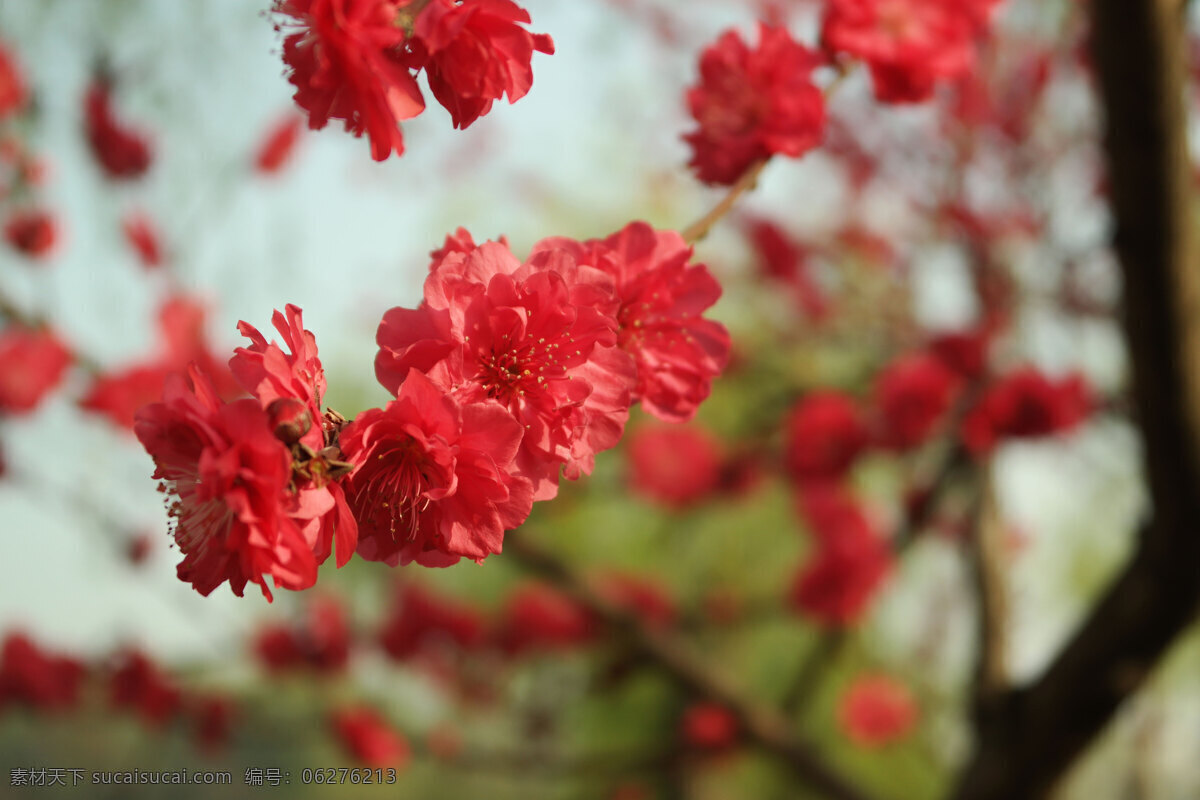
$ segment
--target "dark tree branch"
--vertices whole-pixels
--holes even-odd
[[[1153,504],[1153,519],[1142,529],[1134,557],[1053,664],[1033,685],[1005,693],[977,710],[977,750],[954,796],[961,800],[1003,800],[1046,797],[1064,771],[1110,719],[1121,702],[1139,686],[1173,640],[1193,619],[1200,596],[1200,403],[1200,280],[1190,242],[1187,157],[1183,105],[1183,0],[1092,0],[1093,27],[1092,50],[1107,118],[1106,147],[1115,229],[1114,243],[1124,276],[1125,330],[1131,356],[1133,393],[1144,444],[1146,472]]]
[[[623,611],[592,590],[585,578],[569,565],[531,542],[527,533],[511,532],[505,538],[504,553],[537,574],[552,582],[599,616],[685,689],[722,705],[737,717],[741,729],[747,738],[781,760],[806,785],[836,800],[868,800],[868,796],[829,768],[808,745],[794,736],[790,721],[776,710],[751,698],[722,674],[713,670],[704,659],[676,636],[648,628],[636,617]]]

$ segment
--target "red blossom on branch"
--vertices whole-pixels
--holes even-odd
[[[123,180],[140,178],[149,168],[152,160],[150,144],[145,134],[131,128],[117,118],[112,108],[111,85],[106,79],[98,79],[89,88],[84,98],[85,134],[96,162],[110,179]]]
[[[331,721],[334,732],[347,752],[358,761],[369,767],[402,767],[410,759],[410,748],[404,737],[394,730],[384,718],[370,708],[360,707],[337,710],[332,716]]]
[[[522,438],[522,428],[504,407],[494,402],[460,403],[419,372],[413,369],[398,388],[397,398],[382,409],[367,410],[341,430],[340,443],[346,457],[357,465],[348,480],[347,495],[359,525],[358,553],[367,560],[406,564],[415,561],[427,566],[448,566],[467,556],[477,561],[501,551],[504,532],[521,524],[529,514],[533,498],[531,482],[510,472]]]
[[[515,103],[529,91],[533,80],[531,61],[534,50],[552,55],[555,47],[549,35],[530,33],[520,26],[530,22],[529,13],[509,0],[432,0],[416,18],[412,43],[416,61],[424,67],[432,94],[450,112],[455,128],[465,128],[492,108],[493,101],[506,94],[510,103]]]
[[[76,660],[43,650],[28,636],[22,633],[10,633],[4,639],[0,654],[0,712],[10,705],[21,705],[40,710],[58,710],[74,708],[78,704],[80,685],[85,673],[83,664]]]
[[[36,408],[48,394],[58,386],[73,359],[71,352],[50,329],[33,329],[11,324],[0,333],[0,414],[14,414],[30,412]]]
[[[691,419],[701,402],[709,396],[712,381],[729,364],[730,338],[725,326],[702,316],[721,296],[721,287],[705,265],[691,263],[692,249],[676,231],[657,231],[644,222],[632,222],[608,238],[580,243],[559,236],[546,239],[534,245],[534,255],[562,250],[582,265],[598,268],[613,279],[617,302],[614,314],[618,323],[618,343],[637,363],[637,382],[632,401],[641,402],[646,411],[668,422],[682,422]]]
[[[332,119],[344,120],[346,130],[357,136],[368,135],[373,159],[381,162],[392,153],[403,154],[404,144],[399,122],[416,116],[424,110],[424,102],[416,82],[407,65],[402,48],[407,38],[404,28],[396,24],[402,3],[397,0],[277,0],[274,11],[289,18],[298,29],[285,37],[283,45],[283,58],[288,70],[288,79],[296,88],[293,100],[308,113],[309,128],[321,129]]]
[[[18,62],[8,46],[0,43],[0,120],[19,112],[25,105],[28,100],[28,90],[24,76]]]
[[[675,509],[684,509],[701,502],[717,489],[720,481],[722,464],[720,443],[705,430],[693,427],[681,428],[655,426],[638,428],[630,437],[627,452],[629,464],[629,483],[631,491],[653,501]]]
[[[700,127],[684,137],[694,151],[690,163],[701,181],[711,184],[733,184],[753,163],[777,154],[796,158],[819,144],[824,136],[825,106],[823,94],[811,81],[811,71],[821,64],[821,58],[793,39],[785,29],[759,24],[759,45],[752,49],[736,30],[727,31],[700,56],[700,83],[687,92],[687,106]]]
[[[9,245],[19,252],[32,259],[43,260],[52,254],[59,239],[59,226],[55,216],[51,212],[38,208],[15,211],[4,224],[4,236]]]
[[[908,687],[887,675],[864,675],[856,678],[842,695],[838,707],[838,722],[848,738],[857,745],[867,748],[877,748],[902,738],[909,733],[917,722],[919,711],[916,701]]]
[[[1091,410],[1090,390],[1082,375],[1075,373],[1054,381],[1033,367],[1024,367],[1006,375],[991,385],[964,419],[961,432],[964,443],[976,455],[988,454],[1001,439],[1040,437],[1071,430],[1083,421]]]
[[[822,38],[825,47],[834,52],[844,52],[865,61],[870,70],[877,98],[884,102],[903,103],[924,101],[931,96],[936,82],[955,80],[967,74],[975,66],[975,40],[985,30],[990,9],[998,0],[830,0],[823,23]]]
[[[174,539],[185,557],[176,570],[179,577],[205,596],[227,580],[234,594],[242,596],[246,583],[257,583],[268,600],[272,595],[263,576],[270,575],[276,586],[296,590],[310,587],[316,581],[317,561],[293,513],[312,511],[301,506],[301,498],[292,489],[292,454],[272,432],[268,417],[256,399],[221,402],[210,380],[195,368],[190,369],[191,389],[180,374],[168,375],[161,402],[142,407],[135,416],[134,431],[157,465],[154,474],[169,501],[168,511],[174,522]]]
[[[845,394],[830,389],[807,394],[792,410],[785,423],[785,444],[784,463],[790,474],[800,481],[836,479],[844,475],[868,443],[869,438],[866,424],[855,401]]]

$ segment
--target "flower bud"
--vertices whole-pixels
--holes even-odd
[[[306,404],[297,398],[289,397],[281,397],[273,401],[267,406],[267,410],[274,435],[280,440],[289,445],[296,443],[308,432],[312,424],[312,419]]]

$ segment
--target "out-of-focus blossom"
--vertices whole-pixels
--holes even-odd
[[[759,44],[752,50],[735,30],[727,31],[700,55],[700,82],[687,92],[687,104],[700,127],[684,137],[693,150],[690,164],[701,181],[711,184],[733,184],[753,163],[777,154],[796,158],[819,144],[824,134],[825,106],[823,94],[811,81],[811,71],[821,64],[819,57],[792,38],[785,29],[759,25]]]
[[[16,325],[11,325],[0,332],[0,414],[18,414],[32,411],[60,384],[68,367],[72,362],[72,354],[57,336],[49,329],[34,329]]]
[[[394,605],[379,635],[381,645],[391,658],[401,661],[428,649],[451,646],[465,650],[474,649],[483,643],[485,636],[484,620],[480,612],[466,604],[443,597],[415,582],[404,582],[397,589]]]
[[[1054,381],[1033,367],[1023,367],[1002,377],[989,387],[963,421],[962,438],[969,450],[978,456],[991,451],[1000,440],[1008,438],[1035,438],[1071,430],[1082,422],[1091,410],[1090,390],[1082,375],[1075,373]]]
[[[739,724],[737,718],[726,708],[718,703],[693,703],[684,712],[680,721],[680,734],[686,744],[697,749],[713,751],[725,749],[737,743],[739,736]]]
[[[117,665],[109,680],[110,701],[114,707],[127,709],[135,713],[147,723],[156,726],[162,726],[183,709],[183,696],[172,680],[145,654],[136,650],[128,650],[119,655]]]
[[[404,144],[399,122],[419,115],[425,106],[418,86],[405,61],[406,31],[396,20],[403,4],[397,0],[275,0],[274,11],[291,19],[287,24],[296,28],[284,38],[283,53],[289,80],[296,88],[293,100],[308,113],[309,128],[321,129],[332,119],[344,120],[346,129],[356,136],[369,135],[373,159],[381,162],[392,153],[403,154]]]
[[[958,378],[937,359],[925,353],[917,353],[900,357],[884,368],[876,378],[874,399],[881,426],[880,436],[884,445],[900,450],[904,450],[919,446],[929,437],[948,410],[958,386]]]
[[[348,754],[356,760],[366,766],[376,768],[391,767],[398,768],[404,766],[410,758],[410,749],[406,739],[393,728],[385,719],[372,709],[364,707],[340,709],[333,714],[331,721],[333,731]]]
[[[0,713],[9,705],[19,705],[38,710],[61,710],[74,708],[78,704],[80,685],[85,669],[79,661],[45,651],[24,633],[12,632],[5,637],[0,652]]]
[[[40,260],[46,259],[52,254],[59,239],[59,225],[54,215],[48,211],[38,208],[14,212],[4,224],[4,236],[10,246],[31,259]]]
[[[291,161],[303,128],[303,119],[290,112],[278,120],[269,128],[256,153],[254,160],[255,169],[260,173],[269,175],[278,173]]]
[[[859,506],[840,489],[823,486],[801,492],[800,507],[809,525],[816,548],[798,572],[792,588],[791,603],[797,611],[827,626],[841,626],[853,624],[861,618],[891,569],[892,553]]]
[[[785,466],[796,479],[802,481],[837,479],[844,475],[867,444],[869,439],[866,425],[855,401],[843,393],[831,390],[823,390],[806,395],[791,411],[785,424]]]
[[[20,111],[26,104],[28,97],[28,91],[22,71],[14,55],[6,44],[0,43],[0,121]]]
[[[342,603],[329,596],[318,596],[309,601],[304,617],[298,625],[271,625],[260,631],[255,640],[255,650],[258,657],[269,670],[277,672],[299,669],[308,669],[317,673],[334,673],[344,670],[349,661],[350,651],[350,629]]]
[[[519,654],[528,651],[572,649],[592,641],[599,629],[597,621],[590,612],[569,597],[546,585],[538,583],[526,583],[517,587],[508,598],[502,613],[498,635],[500,644],[509,654]]]
[[[864,675],[856,678],[846,690],[839,701],[837,717],[841,728],[850,740],[861,747],[876,748],[903,738],[912,730],[918,719],[918,707],[911,691],[903,684],[888,675]]]
[[[126,215],[121,224],[123,234],[127,242],[146,269],[156,269],[164,263],[164,256],[158,232],[152,220],[143,212],[138,211]]]
[[[719,442],[705,430],[694,426],[688,427],[643,426],[630,435],[626,451],[629,464],[629,481],[631,490],[653,501],[672,508],[683,509],[701,502],[716,490],[721,476],[721,452]]]
[[[133,129],[116,117],[112,107],[112,86],[107,80],[99,79],[92,83],[84,98],[84,116],[86,137],[96,162],[108,177],[117,180],[127,180],[139,178],[146,173],[153,161],[149,140],[145,134]]]

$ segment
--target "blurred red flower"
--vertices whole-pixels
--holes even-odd
[[[860,619],[891,569],[892,555],[887,545],[875,530],[858,504],[840,488],[824,486],[801,491],[800,507],[810,526],[816,549],[796,575],[790,599],[794,609],[826,626],[851,625]]]
[[[740,727],[737,718],[725,707],[715,703],[693,703],[684,711],[680,723],[681,736],[687,745],[702,750],[719,750],[727,748],[737,743]]]
[[[333,713],[331,721],[334,732],[347,752],[356,760],[369,767],[403,767],[410,758],[410,748],[405,738],[392,728],[386,720],[372,709],[363,707],[341,709]]]
[[[52,253],[59,238],[59,228],[56,218],[46,210],[36,208],[13,212],[4,225],[5,239],[13,248],[32,259],[45,259]]]
[[[254,159],[255,169],[262,174],[274,174],[280,172],[292,158],[302,130],[303,120],[293,112],[289,112],[278,120],[268,129],[267,134],[261,143]]]
[[[821,143],[824,134],[825,108],[823,93],[812,83],[810,74],[821,62],[820,57],[792,39],[785,29],[759,24],[759,45],[752,50],[735,30],[727,31],[700,55],[700,83],[687,92],[687,103],[700,128],[684,137],[693,150],[691,164],[700,180],[709,184],[732,184],[755,162],[776,154],[797,157]]]
[[[396,23],[403,3],[398,0],[276,0],[273,11],[291,18],[299,29],[285,37],[282,57],[288,69],[288,80],[297,88],[292,98],[308,115],[309,128],[321,129],[332,119],[344,120],[346,129],[356,136],[369,135],[373,159],[383,161],[393,152],[400,156],[405,150],[399,122],[421,114],[425,103],[402,53],[406,38],[405,28]]]
[[[1002,377],[990,386],[965,418],[962,427],[963,442],[973,454],[982,455],[990,452],[1001,439],[1039,437],[1070,430],[1082,422],[1091,410],[1090,390],[1082,375],[1074,373],[1057,380],[1051,379],[1035,368],[1023,367]]]
[[[138,211],[127,214],[122,221],[122,232],[129,245],[138,256],[143,266],[148,269],[156,269],[164,263],[164,256],[156,227],[150,218],[143,212]]]
[[[880,437],[884,445],[900,450],[910,449],[924,443],[948,410],[959,385],[959,380],[942,362],[929,354],[914,353],[902,356],[885,367],[876,377],[874,398],[881,425]]]
[[[599,629],[598,622],[590,612],[568,596],[549,586],[539,583],[523,583],[510,594],[501,615],[498,637],[501,648],[513,655],[533,650],[551,650],[570,649],[592,641]]]
[[[838,707],[838,720],[841,727],[850,740],[859,746],[871,748],[882,746],[902,738],[910,732],[916,723],[919,713],[917,703],[911,692],[905,685],[886,675],[864,675],[856,678],[842,695]]]
[[[868,430],[857,405],[851,397],[835,390],[824,390],[807,394],[793,409],[785,422],[785,445],[784,462],[789,472],[799,481],[836,479],[844,475],[868,443]]]
[[[119,180],[140,178],[151,167],[152,155],[148,138],[142,133],[132,129],[116,118],[112,108],[111,85],[106,79],[97,79],[89,88],[84,98],[85,133],[94,158],[108,177]]]
[[[0,712],[8,705],[21,705],[40,710],[57,710],[74,708],[78,704],[80,685],[85,673],[84,666],[78,660],[53,654],[42,649],[25,633],[13,632],[5,636],[0,655]]]
[[[182,694],[165,673],[145,654],[136,650],[127,650],[118,656],[117,665],[109,680],[110,701],[114,707],[128,709],[139,715],[146,723],[157,726],[164,724],[184,708]]]
[[[28,101],[28,91],[22,71],[14,55],[7,45],[0,44],[0,120],[20,111]]]
[[[0,414],[13,414],[29,412],[36,408],[48,394],[58,386],[72,360],[72,354],[50,329],[33,329],[11,324],[0,333]]]
[[[406,581],[397,587],[394,603],[379,635],[381,645],[387,654],[398,661],[402,661],[426,649],[450,645],[465,650],[473,649],[483,643],[485,636],[485,626],[482,614],[466,604],[444,597],[417,583]]]
[[[683,509],[701,502],[718,488],[722,465],[720,444],[707,430],[693,427],[641,426],[630,435],[626,453],[629,465],[629,483],[632,491],[650,500],[675,509]]]

